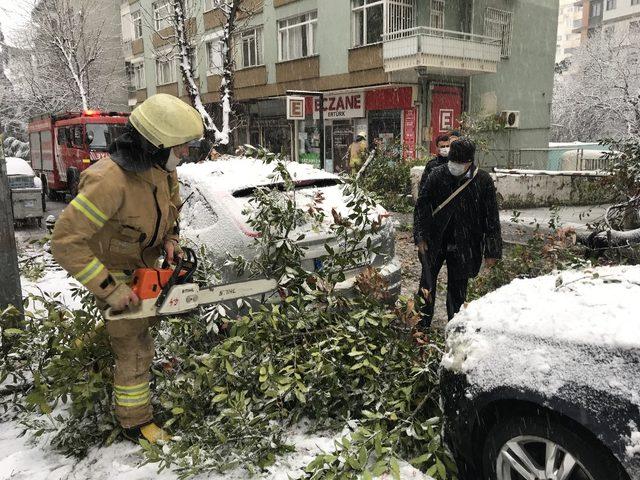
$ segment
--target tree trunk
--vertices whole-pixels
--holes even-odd
[[[640,228],[632,230],[624,231],[611,230],[600,232],[596,234],[580,234],[576,237],[579,242],[594,250],[603,250],[611,248],[619,248],[640,245]]]

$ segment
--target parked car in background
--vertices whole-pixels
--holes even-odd
[[[27,161],[16,157],[6,157],[6,166],[11,198],[11,202],[14,222],[19,223],[30,221],[37,222],[40,226],[46,207],[46,201],[41,182]]]
[[[532,279],[518,280],[469,304],[448,324],[446,346],[441,372],[442,400],[445,418],[445,438],[458,463],[461,480],[640,480],[640,304],[640,266],[623,266],[571,271]]]
[[[216,265],[225,265],[228,252],[236,256],[241,255],[248,260],[255,256],[255,239],[258,235],[247,223],[247,217],[244,212],[249,206],[249,200],[257,187],[277,188],[281,185],[273,178],[274,166],[265,164],[259,160],[237,157],[224,157],[219,160],[178,166],[178,175],[181,186],[181,196],[185,202],[180,215],[181,235],[195,244],[206,246]],[[306,210],[319,193],[324,199],[320,206],[327,214],[328,222],[332,217],[330,211],[334,208],[346,217],[348,212],[346,201],[339,176],[305,165],[289,161],[288,168],[294,179],[297,200],[301,208]],[[348,293],[354,286],[357,274],[367,265],[377,267],[387,284],[392,299],[400,294],[401,269],[399,260],[395,255],[395,242],[393,222],[385,217],[387,212],[380,205],[377,210],[383,217],[382,227],[372,240],[372,244],[379,247],[380,254],[369,253],[364,259],[361,266],[345,273],[345,280],[337,285],[337,289]],[[325,243],[337,250],[341,247],[333,234],[329,229],[303,223],[292,235],[305,235],[298,243],[305,248],[303,267],[309,271],[322,269],[322,257],[327,255]],[[232,267],[224,267],[220,273],[221,284],[242,281]]]

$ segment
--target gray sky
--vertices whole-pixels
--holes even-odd
[[[29,19],[29,13],[33,6],[35,0],[0,0],[0,25],[8,43],[14,43],[17,31],[27,23]]]

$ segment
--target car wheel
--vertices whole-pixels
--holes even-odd
[[[501,421],[491,429],[486,438],[483,457],[484,478],[490,480],[628,480],[628,476],[623,472],[614,457],[596,440],[568,428],[555,416],[547,414],[513,417]]]

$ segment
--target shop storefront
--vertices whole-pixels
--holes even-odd
[[[379,142],[385,145],[397,144],[399,148],[403,148],[406,158],[415,156],[418,129],[413,87],[388,87],[379,89],[347,91],[333,94],[329,92],[324,96],[325,152],[325,170],[339,172],[347,169],[349,146],[358,134],[365,133],[370,149]],[[308,96],[306,102],[307,119],[298,122],[297,160],[301,162],[320,166],[320,135],[319,115],[320,101]]]
[[[419,128],[414,86],[399,86],[364,90],[365,89],[336,92],[327,92],[324,97],[324,163],[326,171],[341,172],[347,170],[349,147],[358,134],[362,133],[366,136],[370,149],[379,143],[385,145],[395,145],[403,149],[405,158],[415,157]],[[235,144],[263,145],[269,150],[320,168],[321,142],[319,114],[321,101],[307,96],[305,102],[306,119],[294,122],[286,120],[286,103],[284,98],[264,99],[244,106],[245,116],[235,131]]]
[[[251,104],[242,105],[244,111],[239,124],[234,131],[235,137],[233,142],[237,145],[249,144],[255,146],[260,145],[275,153],[280,154],[287,158],[292,158],[291,146],[292,142],[292,123],[286,120],[284,100],[278,98],[261,100]]]

